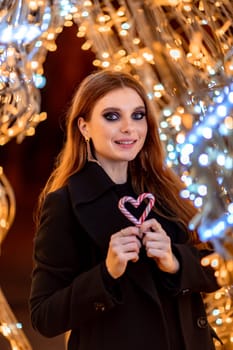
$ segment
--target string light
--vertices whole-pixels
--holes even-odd
[[[12,350],[32,350],[31,346],[28,341],[22,329],[22,324],[16,320],[16,319],[3,293],[1,289],[0,290],[0,307],[1,305],[0,312],[0,334],[4,336],[5,339],[7,339],[10,345]]]
[[[159,121],[160,136],[166,150],[166,162],[180,175],[186,186],[181,193],[182,197],[191,200],[198,209],[198,213],[189,224],[191,229],[197,229],[202,241],[212,241],[216,251],[225,259],[233,260],[232,250],[233,204],[233,116],[233,86],[231,82],[233,71],[233,5],[231,1],[220,0],[216,1],[210,0],[195,1],[191,0],[122,0],[116,1],[60,0],[52,4],[46,0],[32,0],[25,2],[8,2],[5,9],[4,3],[0,10],[0,145],[4,145],[14,137],[20,143],[27,136],[34,136],[36,125],[46,119],[46,113],[40,111],[40,94],[39,89],[45,86],[46,80],[43,74],[43,65],[48,51],[57,50],[56,39],[65,26],[77,25],[77,37],[84,38],[83,50],[92,50],[95,54],[93,66],[104,69],[129,72],[142,82]],[[209,317],[215,328],[224,334],[224,342],[228,345],[233,342],[232,325],[232,308],[229,300],[233,293],[225,290],[212,296],[212,302],[207,301]],[[230,264],[216,264],[221,285],[232,283],[230,268]],[[13,218],[3,214],[0,218],[0,227],[5,235]],[[11,347],[18,350],[17,341],[12,340]],[[4,200],[5,192],[1,191],[0,198]]]

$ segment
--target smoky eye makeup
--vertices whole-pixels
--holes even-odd
[[[105,119],[111,121],[118,120],[120,116],[120,111],[115,109],[107,109],[109,110],[104,110],[102,114]]]
[[[143,108],[143,110],[138,110],[133,113],[132,114],[132,118],[135,120],[140,120],[146,117],[146,112]]]
[[[121,116],[122,113],[120,109],[107,109],[102,112],[102,115],[106,120],[111,121],[119,120]],[[136,109],[132,112],[131,117],[134,120],[140,120],[146,117],[146,110],[142,107],[140,108]]]

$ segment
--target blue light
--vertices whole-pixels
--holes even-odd
[[[160,124],[161,128],[167,128],[168,127],[168,123],[166,121],[162,121]]]
[[[229,133],[229,129],[225,126],[227,125],[223,124],[219,126],[219,131],[222,136],[227,136]]]
[[[186,143],[182,148],[182,154],[189,155],[193,153],[194,149],[194,148],[193,144],[189,143]]]
[[[39,40],[35,43],[35,47],[40,48],[42,46],[42,42],[43,41]]]
[[[46,84],[46,78],[43,76],[38,74],[34,74],[33,76],[33,80],[36,87],[36,88],[40,88],[40,89],[44,87]]]
[[[203,203],[203,199],[201,197],[197,197],[196,199],[195,197],[194,204],[196,208],[198,208],[202,207]]]
[[[227,220],[228,224],[233,225],[233,214],[230,214],[227,218]]]
[[[224,166],[226,161],[225,155],[223,154],[219,154],[217,157],[217,164],[220,166]]]
[[[218,220],[212,230],[213,236],[218,236],[222,234],[226,228],[226,222],[224,221],[219,220],[219,222]]]
[[[233,203],[231,203],[228,205],[228,209],[229,213],[233,214]]]
[[[222,117],[226,117],[227,115],[228,110],[226,106],[225,105],[221,105],[217,107],[216,112],[218,116]]]
[[[233,104],[233,92],[230,92],[228,95],[228,99],[231,104]]]
[[[199,185],[198,188],[198,190],[197,190],[200,195],[202,196],[206,196],[207,194],[207,186],[205,185]]]
[[[190,194],[189,190],[185,189],[183,190],[182,190],[180,194],[182,198],[188,199]]]
[[[127,30],[130,28],[130,24],[127,22],[121,24],[122,29]]]
[[[205,166],[209,165],[209,159],[208,154],[204,154],[204,153],[200,155],[198,159],[199,163],[201,166]]]
[[[180,160],[180,161],[183,165],[187,165],[191,162],[190,161],[189,155],[185,154],[183,155],[181,155]]]
[[[214,221],[214,219],[210,221],[206,220],[203,220],[202,224],[198,227],[198,233],[202,241],[209,241],[212,239],[219,238],[223,238],[225,233],[228,229],[229,227],[233,227],[233,222],[230,221],[233,219],[233,215],[229,215],[229,213],[225,212],[216,219]]]
[[[202,131],[204,138],[209,139],[213,138],[212,137],[212,133],[213,135],[212,130],[210,127],[204,127]]]

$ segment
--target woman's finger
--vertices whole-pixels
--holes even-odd
[[[153,218],[154,219],[147,220],[143,222],[139,229],[140,236],[141,234],[142,236],[145,232],[152,231],[158,232],[162,230],[162,226],[160,224],[157,220]]]

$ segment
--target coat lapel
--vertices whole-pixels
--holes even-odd
[[[74,212],[79,222],[86,232],[88,233],[95,243],[101,250],[104,257],[106,257],[110,238],[112,234],[132,224],[120,211],[118,208],[118,199],[117,195],[113,189],[115,185],[98,164],[88,162],[84,169],[70,178],[68,185],[69,192]],[[138,262],[134,263],[129,262],[126,272],[130,279],[154,299],[158,302],[157,292],[149,269],[145,260],[139,260]]]
[[[124,227],[129,225],[129,221],[122,215],[120,213],[117,206],[117,196],[113,190],[115,185],[98,164],[92,163],[87,163],[86,167],[80,172],[72,176],[69,181],[68,186],[73,209],[78,220],[85,230],[99,247],[104,255],[106,254],[108,247],[110,236]]]

